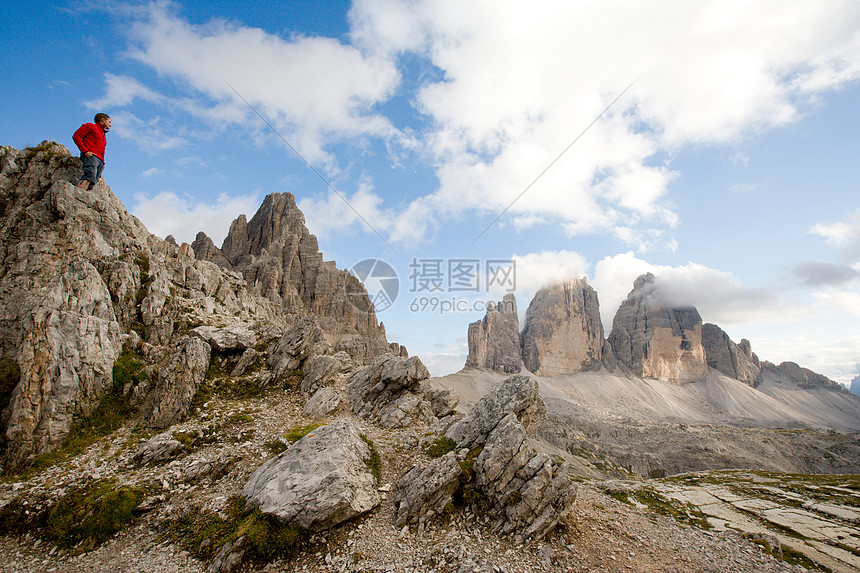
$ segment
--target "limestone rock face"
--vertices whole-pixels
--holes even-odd
[[[333,354],[333,350],[324,332],[315,316],[306,316],[290,327],[270,349],[268,363],[273,372],[276,380],[300,368],[310,357]]]
[[[204,232],[200,231],[196,236],[194,242],[192,242],[191,247],[197,259],[210,261],[221,267],[232,270],[232,266],[230,262],[223,253]]]
[[[375,480],[364,460],[370,457],[370,446],[361,438],[359,428],[350,419],[341,419],[327,426],[320,427],[298,441],[276,457],[266,462],[252,474],[242,491],[250,504],[285,524],[293,523],[312,531],[321,531],[373,509],[380,503]]]
[[[193,247],[198,257],[241,272],[256,293],[280,304],[285,314],[301,316],[311,313],[316,314],[321,326],[332,338],[331,342],[335,349],[345,351],[359,361],[369,360],[390,350],[383,326],[378,324],[374,308],[362,283],[347,271],[337,269],[333,261],[324,261],[315,236],[305,227],[303,215],[297,206],[293,195],[275,193],[267,196],[258,211],[249,222],[243,214],[234,221],[221,249],[216,249],[207,237],[198,235]]]
[[[725,375],[750,385],[754,385],[761,371],[761,365],[758,358],[752,351],[748,340],[742,339],[740,344],[735,344],[722,329],[713,324],[707,323],[702,326],[702,342],[707,359],[708,366],[717,370]]]
[[[576,485],[571,483],[568,464],[556,465],[547,453],[536,453],[526,444],[526,431],[514,413],[508,413],[492,431],[474,465],[474,470],[477,489],[492,501],[495,518],[494,528],[504,533],[514,533],[519,540],[536,541],[545,536],[569,512],[577,491]]]
[[[543,288],[536,293],[527,310],[525,326],[522,333],[522,357],[525,368],[538,375],[551,375],[571,374],[600,367],[604,342],[603,328],[600,317],[597,294],[584,277]]]
[[[201,326],[194,329],[191,332],[209,344],[215,350],[219,352],[232,351],[243,351],[256,345],[256,336],[254,332],[247,328],[237,325],[231,325],[225,327]]]
[[[16,363],[21,377],[0,418],[0,430],[6,434],[6,467],[19,467],[38,454],[54,449],[66,439],[73,417],[90,414],[102,396],[112,388],[112,370],[126,339],[145,352],[151,364],[162,370],[171,359],[173,344],[186,334],[191,324],[223,327],[240,322],[252,329],[282,329],[286,321],[271,302],[248,292],[242,277],[206,261],[195,260],[189,246],[178,247],[151,235],[141,223],[127,211],[103,180],[85,192],[71,184],[81,176],[80,162],[61,145],[45,141],[36,148],[20,151],[7,147],[0,148],[0,357]],[[143,403],[147,388],[135,387],[133,403]]]
[[[322,418],[335,412],[340,408],[344,401],[340,391],[337,388],[330,386],[320,388],[312,395],[303,408],[303,413],[310,418]]]
[[[801,388],[806,389],[822,389],[842,392],[847,391],[842,385],[822,375],[789,361],[783,362],[778,365],[765,361],[761,364],[762,370],[768,370],[778,376],[786,378]]]
[[[617,360],[624,365],[636,376],[677,383],[694,380],[703,376],[708,371],[702,340],[702,320],[695,307],[671,307],[660,292],[655,276],[650,273],[636,278],[633,289],[619,308],[614,318],[612,331],[608,339]]]
[[[465,366],[469,368],[485,368],[506,373],[519,373],[522,365],[520,346],[519,326],[515,296],[507,293],[499,304],[489,303],[485,317],[481,320],[470,324],[468,330],[468,346],[469,352]]]
[[[38,453],[52,449],[64,441],[75,414],[88,413],[112,382],[112,365],[121,351],[122,315],[118,316],[112,300],[112,292],[102,276],[102,260],[116,254],[121,246],[146,241],[147,234],[101,182],[91,191],[80,191],[66,181],[74,180],[81,164],[62,145],[45,142],[36,149],[20,151],[7,147],[0,149],[0,326],[0,356],[16,362],[22,376],[2,417],[11,464],[17,466]]]

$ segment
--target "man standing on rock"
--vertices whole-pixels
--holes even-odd
[[[111,119],[106,113],[97,113],[94,118],[94,123],[84,123],[73,135],[73,140],[81,152],[81,159],[83,167],[83,176],[76,186],[80,189],[85,190],[92,189],[101,175],[104,168],[104,156],[106,145],[106,134],[111,128]]]

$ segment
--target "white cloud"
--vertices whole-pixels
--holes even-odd
[[[152,167],[142,172],[141,176],[145,178],[149,178],[160,174],[165,172],[163,170],[158,168]]]
[[[757,320],[769,322],[779,322],[795,320],[812,312],[810,308],[780,300],[777,294],[768,289],[745,286],[735,275],[693,263],[678,267],[655,265],[635,257],[632,251],[603,259],[595,265],[594,279],[590,282],[598,292],[604,326],[608,334],[618,307],[632,289],[635,278],[649,271],[659,278],[661,291],[673,305],[691,305],[698,309],[704,321],[715,323],[722,327],[747,323]]]
[[[133,25],[132,35],[135,45],[129,52],[130,56],[194,92],[194,98],[185,101],[187,111],[227,122],[244,121],[255,116],[241,99],[245,100],[277,128],[310,163],[331,161],[325,146],[335,141],[367,134],[382,137],[396,136],[396,131],[385,117],[371,111],[373,106],[391,96],[400,79],[397,69],[391,61],[364,55],[357,49],[330,38],[297,36],[285,39],[260,29],[222,21],[214,21],[202,26],[193,25],[175,15],[168,4],[150,4],[147,17]],[[204,101],[195,99],[202,93]]]
[[[524,255],[516,255],[512,257],[516,264],[516,285],[519,296],[526,300],[526,305],[540,288],[586,275],[589,267],[588,263],[584,256],[574,251],[546,251]]]
[[[428,369],[432,377],[438,377],[457,372],[464,367],[467,356],[466,354],[436,353],[420,353],[416,355],[419,356],[422,362]]]
[[[137,99],[152,102],[164,101],[163,97],[142,84],[135,79],[127,76],[120,76],[109,73],[105,73],[106,93],[102,98],[88,103],[87,106],[92,109],[104,109],[127,106]]]
[[[821,330],[805,329],[803,331],[787,332],[783,329],[763,336],[753,336],[749,337],[754,352],[762,359],[778,364],[785,361],[792,361],[815,372],[824,373],[830,378],[847,385],[858,374],[857,357],[860,353],[860,336],[833,337],[825,328]]]
[[[832,223],[823,223],[812,226],[809,230],[810,233],[824,237],[827,243],[837,247],[841,255],[852,262],[856,262],[860,261],[860,210],[847,215],[843,221]]]
[[[253,214],[259,206],[259,198],[255,195],[243,195],[232,197],[222,194],[212,203],[195,202],[185,197],[181,197],[171,192],[162,192],[152,196],[140,194],[135,196],[135,202],[130,211],[141,220],[151,233],[163,238],[172,234],[180,244],[184,242],[191,243],[199,231],[203,231],[212,239],[216,246],[220,246],[227,234],[230,224],[240,213]]]
[[[813,293],[813,297],[820,303],[832,307],[856,317],[860,317],[860,292],[831,289],[826,290]]]
[[[690,144],[730,141],[798,119],[808,99],[860,77],[860,4],[846,0],[833,2],[716,0],[693,3],[671,0],[635,3],[613,0],[597,4],[580,2],[458,2],[451,0],[357,1],[351,11],[352,37],[368,51],[393,58],[400,51],[413,51],[426,58],[440,73],[420,86],[415,102],[433,123],[426,141],[437,162],[440,187],[431,200],[419,199],[420,212],[442,218],[465,210],[499,214],[505,207],[522,228],[536,221],[557,220],[569,234],[610,232],[618,226],[632,230],[616,234],[642,249],[636,238],[677,223],[677,217],[665,197],[675,173],[653,162],[656,154]],[[516,197],[633,78],[638,78],[631,91],[528,191],[527,199],[513,203]],[[423,230],[411,228],[413,240]]]
[[[111,132],[122,138],[132,140],[143,150],[151,154],[160,151],[179,149],[187,145],[187,139],[181,134],[172,133],[167,129],[163,129],[162,122],[158,116],[145,121],[128,111],[118,111],[111,114],[112,124]]]
[[[369,233],[378,233],[384,238],[392,223],[390,214],[381,209],[383,201],[381,197],[373,192],[373,188],[368,180],[363,180],[356,192],[351,195],[339,191],[340,195],[330,192],[323,197],[313,198],[305,197],[297,204],[305,216],[307,226],[311,232],[320,237],[326,237],[333,231],[343,231],[348,227],[356,225]]]

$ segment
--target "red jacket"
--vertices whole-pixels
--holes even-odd
[[[104,130],[100,124],[92,123],[84,123],[73,135],[73,139],[75,143],[80,150],[82,155],[87,152],[91,152],[103,162],[105,161],[104,157],[106,145],[106,139]]]

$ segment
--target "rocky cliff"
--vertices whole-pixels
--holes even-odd
[[[471,323],[468,328],[468,347],[469,351],[465,366],[469,368],[484,368],[506,373],[515,373],[520,372],[522,364],[520,349],[519,321],[517,311],[515,295],[507,293],[498,304],[488,303],[485,317],[481,320]]]
[[[618,361],[623,364],[636,376],[674,382],[682,382],[697,379],[706,374],[707,366],[702,340],[702,319],[694,307],[679,307],[671,305],[662,295],[655,276],[649,273],[636,278],[633,289],[619,308],[613,320],[613,327],[608,340]]]
[[[267,195],[258,211],[249,222],[243,214],[234,220],[220,250],[203,232],[198,235],[192,246],[197,258],[211,261],[225,268],[240,272],[253,292],[279,304],[286,315],[299,317],[309,313],[316,314],[335,349],[346,351],[359,360],[370,359],[389,350],[384,327],[377,322],[374,308],[362,283],[347,271],[337,269],[334,261],[324,261],[316,238],[305,226],[304,216],[298,208],[293,195],[289,193]]]
[[[753,386],[760,375],[761,365],[758,358],[751,350],[751,346],[748,340],[742,339],[739,344],[734,343],[724,331],[714,324],[707,323],[702,326],[702,343],[707,359],[708,366],[730,377]]]
[[[584,277],[540,289],[533,298],[527,310],[525,325],[521,336],[523,362],[526,368],[535,374],[553,376],[600,368],[604,341],[603,329],[600,317],[597,294]]]
[[[213,245],[205,249],[206,237],[197,237],[201,254],[215,262],[197,259],[189,245],[178,246],[153,236],[124,207],[103,180],[88,192],[71,185],[80,175],[80,161],[59,144],[48,142],[22,152],[5,146],[0,153],[0,358],[5,374],[0,389],[0,428],[5,439],[5,461],[13,468],[64,443],[76,420],[93,412],[103,395],[114,390],[114,366],[124,349],[133,352],[149,366],[148,375],[133,386],[121,389],[131,407],[138,409],[146,425],[165,428],[185,416],[210,364],[210,358],[242,352],[258,342],[264,345],[278,337],[299,316],[316,312],[337,350],[346,350],[360,362],[390,351],[382,325],[377,325],[372,307],[360,282],[322,259],[291,196],[271,195],[248,226],[242,217],[234,223],[223,260]],[[196,331],[201,325],[218,330],[238,328],[250,333],[228,348],[218,346],[224,335]]]

